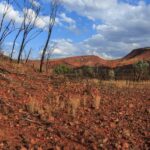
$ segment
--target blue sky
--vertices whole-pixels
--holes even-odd
[[[64,57],[80,55],[97,55],[106,59],[112,59],[124,56],[132,50],[136,48],[145,47],[150,47],[150,18],[149,20],[150,12],[150,0],[90,0],[60,0],[61,5],[58,10],[56,22],[52,35],[50,46],[55,42],[55,48],[52,57],[58,58],[59,57]],[[31,47],[33,49],[32,58],[40,58],[40,52],[46,38],[46,29],[45,31],[35,39],[29,43],[25,49],[26,54]],[[43,8],[40,14],[41,20],[38,24],[37,28],[46,28],[46,18],[48,13],[48,6],[50,0],[34,0],[36,5],[37,4]],[[15,2],[11,7],[11,14],[8,15],[8,19],[13,18],[19,26],[23,8],[20,0],[16,0],[20,7],[19,9]],[[7,53],[9,53],[10,48],[16,32],[15,32],[6,39],[4,46]],[[18,38],[17,43],[15,50],[15,56],[17,56],[17,52],[20,45],[20,38]],[[4,0],[0,0],[0,8],[2,8],[3,3]],[[0,11],[0,17],[2,13],[2,9]],[[43,19],[45,22],[42,22]]]

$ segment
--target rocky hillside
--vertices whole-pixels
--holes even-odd
[[[127,65],[133,64],[141,60],[145,60],[149,61],[150,59],[150,48],[139,48],[141,49],[136,49],[131,52],[126,56],[120,59],[114,60],[106,60],[97,56],[92,55],[82,56],[78,56],[66,58],[58,59],[54,59],[49,62],[50,67],[56,66],[61,64],[65,64],[70,66],[71,67],[75,68],[76,67],[89,66],[93,67],[98,66],[103,66],[107,67],[114,68]]]

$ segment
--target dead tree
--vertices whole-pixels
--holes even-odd
[[[8,37],[15,29],[15,25],[14,27],[15,21],[11,19],[12,20],[6,21],[7,14],[9,13],[9,9],[12,2],[13,1],[7,0],[3,3],[4,7],[3,12],[1,16],[0,23],[0,46],[1,48],[3,44],[5,39],[7,38],[5,37]]]
[[[23,24],[21,24],[20,28],[18,30],[13,42],[12,48],[10,56],[10,61],[12,61],[15,48],[16,42],[20,34],[23,29]]]
[[[30,48],[30,49],[26,58],[25,64],[26,63],[27,63],[29,59],[30,55],[32,51],[32,48]]]
[[[50,4],[50,10],[49,19],[48,30],[47,34],[48,32],[45,44],[43,49],[42,54],[40,65],[40,72],[44,71],[43,70],[43,65],[45,57],[46,52],[51,38],[52,30],[54,26],[56,17],[56,15],[58,8],[59,1],[57,0],[53,0]]]
[[[4,41],[8,35],[10,35],[15,29],[14,22],[15,21],[11,20],[6,24],[8,25],[5,25],[1,31],[0,36],[0,48],[4,42]]]
[[[55,49],[56,45],[57,44],[52,45],[52,48],[51,46],[47,52],[46,65],[46,72],[48,72],[48,64],[51,57]]]
[[[17,62],[20,63],[21,59],[21,56],[23,51],[25,47],[28,43],[28,42],[32,40],[39,35],[42,31],[42,30],[37,29],[36,26],[36,22],[37,22],[40,11],[40,7],[35,7],[33,3],[28,3],[27,0],[24,0],[24,9],[23,24],[23,34],[20,47],[19,50],[18,58]],[[32,13],[31,11],[32,9]]]
[[[1,32],[3,28],[4,22],[5,19],[7,14],[8,14],[8,11],[10,7],[9,4],[10,4],[10,0],[5,0],[7,1],[3,2],[4,6],[3,12],[0,20],[0,32]]]

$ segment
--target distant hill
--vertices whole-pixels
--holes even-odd
[[[76,68],[86,66],[94,67],[99,66],[107,67],[112,68],[121,67],[131,65],[141,60],[145,60],[150,62],[150,47],[146,47],[148,48],[142,48],[136,49],[132,51],[124,57],[119,59],[113,60],[107,60],[97,56],[92,55],[80,56],[69,57],[65,58],[55,59],[51,59],[49,62],[49,67],[52,68],[58,65],[63,64],[70,66],[68,67]],[[30,60],[30,64],[34,65],[38,67],[39,67],[39,60]],[[0,54],[0,58],[6,59],[10,59],[9,58],[8,56],[4,56],[1,52]]]
[[[50,61],[50,65],[53,66],[61,64],[65,64],[70,66],[74,68],[74,67],[89,66],[93,67],[96,66],[103,65],[107,65],[107,60],[105,60],[97,56],[92,55],[89,55],[85,56],[77,56],[65,58],[59,59],[55,59]]]
[[[120,59],[114,60],[106,60],[97,56],[92,55],[82,56],[77,56],[65,58],[59,59],[54,59],[49,61],[49,65],[52,67],[62,64],[65,64],[69,66],[74,68],[76,67],[89,66],[93,67],[98,66],[103,66],[111,68],[114,68],[122,66],[129,65],[133,64],[141,60],[145,60],[150,61],[150,48],[140,48],[132,51],[127,55],[124,57]]]
[[[148,59],[149,61],[150,57],[150,47],[148,48],[144,48],[136,49],[131,52],[126,56],[125,55],[124,59],[130,59],[134,58],[145,59],[147,60]]]

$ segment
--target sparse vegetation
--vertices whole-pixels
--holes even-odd
[[[82,68],[83,71],[83,75],[89,77],[93,77],[94,75],[94,68],[92,67],[86,66]]]
[[[146,78],[149,74],[150,73],[149,70],[149,63],[145,61],[139,61],[139,62],[133,65],[134,72],[134,76],[136,81],[139,81]]]
[[[125,33],[124,27],[120,29],[118,23],[112,29],[110,25],[117,21],[117,15],[112,19],[111,23],[104,17],[111,16],[109,12],[105,15],[103,11],[101,16],[97,16],[96,11],[92,4],[88,5],[85,0],[80,0],[75,7],[79,6],[78,13],[72,12],[71,0],[48,0],[44,1],[34,0],[2,0],[0,3],[0,150],[92,150],[105,149],[111,150],[115,149],[120,150],[138,149],[149,150],[149,145],[150,99],[150,48],[136,49],[123,58],[112,60],[107,60],[93,55],[83,56],[79,56],[57,59],[50,59],[63,55],[76,54],[78,48],[85,49],[93,54],[98,54],[98,50],[102,50],[108,43],[107,52],[102,56],[109,58],[110,52],[109,48],[114,50],[114,48],[118,49],[122,46],[128,48],[128,44],[135,46],[140,44],[130,42],[134,41],[142,41],[137,38],[135,40],[132,35],[130,39],[126,40],[126,36],[131,35]],[[92,14],[86,12],[86,17],[94,20],[93,30],[81,37],[77,38],[80,34],[80,30],[87,31],[82,25],[82,20],[90,20],[83,17],[78,17],[85,6],[90,10],[92,8]],[[67,28],[70,30],[66,32],[60,30],[54,30],[59,34],[52,36],[52,32],[56,21],[59,28],[63,30]],[[126,34],[121,39],[122,44],[113,46],[113,44],[118,43],[118,37],[122,34],[117,34],[122,31]],[[40,60],[30,60],[32,52],[34,57],[39,58],[35,53],[39,49]],[[134,15],[129,15],[133,20],[131,24],[133,30],[133,24],[139,21],[134,21]],[[108,36],[114,29],[117,36]],[[141,7],[146,8],[146,4],[140,3],[136,5]],[[31,41],[42,33],[43,33],[39,40]],[[73,41],[70,37],[71,33],[76,35]],[[145,9],[140,9],[141,17],[138,18],[145,18],[141,10]],[[135,6],[131,7],[136,10],[129,9],[134,12],[137,12]],[[97,47],[99,40],[97,39],[101,39],[100,46]],[[119,8],[123,8],[124,4],[122,2]],[[124,7],[130,8],[128,2]],[[65,40],[61,37],[66,33]],[[115,7],[119,5],[116,0]],[[7,54],[7,47],[9,50],[10,54]],[[63,1],[63,7],[59,6]],[[61,13],[57,17],[57,12]],[[124,10],[121,14],[125,15]],[[84,54],[80,51],[79,55]],[[136,30],[141,28],[138,26]],[[98,3],[95,2],[96,7]],[[55,56],[52,55],[54,51]],[[91,36],[86,39],[87,36]]]
[[[54,68],[54,73],[59,75],[64,74],[68,74],[72,72],[72,69],[69,67],[65,65],[59,65]]]
[[[67,144],[68,148],[77,146],[74,141],[78,142],[79,149],[83,149],[82,145],[84,144],[86,148],[92,148],[91,143],[88,142],[92,137],[96,148],[103,142],[103,147],[109,148],[119,138],[115,136],[119,134],[124,137],[126,137],[126,141],[130,144],[131,147],[135,147],[135,142],[137,147],[148,147],[146,143],[146,139],[141,138],[141,133],[146,131],[148,119],[147,116],[149,114],[148,105],[150,83],[146,81],[139,82],[127,81],[120,81],[112,80],[110,86],[110,80],[89,79],[79,79],[81,80],[71,79],[71,80],[64,75],[63,79],[59,78],[54,75],[50,78],[48,74],[40,74],[34,71],[33,68],[24,64],[10,63],[9,58],[7,62],[4,58],[5,63],[1,61],[0,64],[0,70],[8,70],[9,73],[1,73],[5,75],[0,76],[0,115],[1,125],[3,122],[2,130],[8,133],[6,134],[0,134],[0,140],[3,143],[2,139],[7,139],[9,149],[13,149],[19,143],[30,148],[34,147],[34,143],[36,142],[45,149],[54,145],[51,142],[55,141],[55,145],[63,144]],[[62,67],[58,73],[68,73],[68,69]],[[24,136],[25,140],[30,139],[26,143],[22,142],[22,136]],[[9,79],[9,83],[3,79],[3,77]],[[15,141],[8,138],[9,137],[14,137]],[[141,127],[140,131],[134,129]],[[115,130],[115,134],[113,135],[115,127],[119,130]],[[127,137],[132,134],[129,141]],[[11,128],[11,133],[6,131]],[[104,132],[111,134],[110,137]],[[136,141],[143,141],[142,144]],[[126,115],[130,114],[131,118]],[[100,136],[102,140],[98,140]],[[137,115],[140,117],[133,117]],[[111,141],[112,138],[116,140]]]
[[[115,78],[115,73],[113,69],[112,69],[108,71],[108,75],[110,80],[114,80]]]

